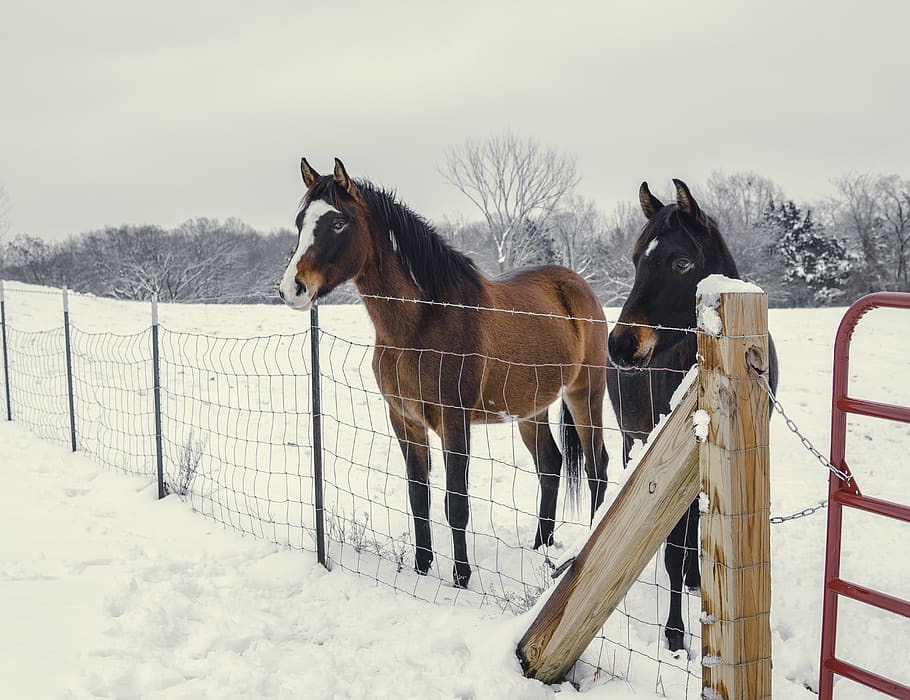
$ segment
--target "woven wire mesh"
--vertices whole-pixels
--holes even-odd
[[[533,549],[540,489],[535,467],[514,422],[473,426],[470,451],[468,553],[475,574],[467,590],[452,586],[451,534],[445,515],[445,476],[439,440],[431,434],[431,524],[436,559],[427,577],[415,573],[413,524],[402,452],[389,424],[387,403],[372,373],[374,345],[324,330],[320,334],[325,517],[330,562],[394,589],[433,602],[497,607],[514,612],[526,611],[553,582],[550,576],[554,562],[589,533],[589,495],[583,479],[581,504],[577,509],[565,499],[565,479],[561,485],[554,546]],[[168,491],[182,493],[201,514],[239,531],[293,548],[316,551],[315,536],[309,333],[231,338],[161,328],[159,338],[163,464]],[[78,446],[110,468],[152,477],[156,469],[150,331],[129,335],[84,332],[72,327],[74,385]],[[651,561],[574,669],[572,679],[584,686],[605,677],[632,679],[654,677],[656,690],[675,697],[699,695],[700,603],[697,594],[683,594],[683,611],[691,654],[667,655],[663,635],[670,587],[660,551]],[[63,329],[28,334],[8,328],[13,414],[39,435],[66,444],[69,440]],[[621,440],[608,400],[604,406],[606,446],[610,455],[608,499],[615,495],[623,470]],[[550,410],[550,422],[556,427],[558,401]]]
[[[533,550],[541,488],[532,458],[521,439],[515,421],[498,424],[479,423],[472,426],[469,473],[470,518],[466,533],[473,576],[467,591],[452,584],[452,538],[445,512],[445,472],[440,440],[431,433],[430,517],[435,560],[426,577],[414,572],[413,525],[403,455],[389,423],[387,397],[378,388],[372,369],[375,354],[398,350],[349,341],[337,333],[322,331],[320,341],[326,511],[329,556],[333,564],[373,579],[379,583],[429,601],[475,605],[495,605],[512,612],[526,612],[554,582],[551,576],[555,562],[572,546],[584,541],[589,531],[589,493],[582,474],[581,503],[576,509],[566,498],[565,477],[561,484],[554,546]],[[571,679],[582,686],[607,677],[638,679],[653,674],[655,689],[675,697],[697,697],[700,693],[700,600],[696,592],[682,591],[682,610],[690,653],[667,653],[663,634],[670,590],[661,550],[650,562],[574,669]],[[623,477],[621,437],[609,401],[604,401],[605,439],[610,456],[608,499],[616,495]],[[633,370],[647,375],[653,372],[671,373],[677,384],[683,373],[672,370]],[[549,411],[552,429],[557,430],[558,402]]]
[[[310,380],[307,369],[308,334],[228,338],[161,329],[159,337],[163,465],[166,489],[188,497],[194,509],[233,529],[293,548],[315,550],[310,405]]]
[[[61,443],[69,443],[71,434],[69,416],[64,331],[62,327],[41,331],[22,331],[8,325],[6,329],[9,382],[9,393],[12,415],[38,437]]]
[[[110,469],[155,478],[155,434],[152,396],[151,333],[147,330],[134,334],[90,333],[71,326],[74,404],[75,408],[77,447]]]
[[[389,426],[387,401],[376,385],[371,366],[374,352],[373,345],[352,343],[336,335],[323,332],[321,346],[326,504],[330,554],[334,563],[374,577],[377,581],[429,600],[469,600],[479,605],[495,604],[510,610],[525,610],[550,583],[549,552],[532,550],[537,524],[538,480],[533,462],[520,439],[514,422],[499,424],[475,424],[472,430],[469,478],[470,519],[467,531],[469,557],[474,576],[468,590],[452,586],[451,532],[445,516],[445,468],[439,437],[430,435],[430,517],[436,561],[426,578],[413,572],[414,548],[407,478],[399,443]],[[563,502],[558,515],[557,539],[574,539],[588,530],[587,518]]]

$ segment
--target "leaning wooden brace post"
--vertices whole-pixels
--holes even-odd
[[[696,408],[697,385],[693,381],[667,420],[656,439],[652,438],[642,459],[567,571],[554,588],[546,603],[519,643],[517,653],[527,676],[548,683],[561,681],[600,629],[644,568],[653,557],[666,537],[698,494],[698,448],[691,418]]]
[[[755,286],[713,275],[699,285],[699,328],[698,349],[700,361],[698,406],[710,416],[707,438],[699,447],[699,467],[701,483],[702,662],[703,698],[729,700],[771,698],[770,559],[769,398],[761,377],[768,368],[767,296]]]

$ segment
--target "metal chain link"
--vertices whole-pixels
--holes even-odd
[[[762,386],[768,395],[774,410],[783,417],[789,430],[799,438],[802,445],[828,470],[842,480],[849,483],[853,476],[835,467],[812,443],[806,436],[802,434],[794,420],[788,416],[779,400],[775,396],[768,383],[766,377],[762,374],[760,378]],[[817,504],[787,516],[774,516],[770,518],[771,524],[778,524],[808,516],[827,506],[827,500],[823,500]]]
[[[773,516],[769,519],[771,524],[779,524],[811,515],[827,506],[827,500],[823,500],[816,505],[811,507],[808,507],[800,511],[787,516]]]
[[[760,378],[764,388],[772,403],[774,410],[778,412],[784,419],[788,428],[798,437],[805,448],[816,457],[819,462],[827,469],[833,473],[839,478],[847,483],[852,480],[852,476],[833,465],[811,442],[806,436],[801,433],[797,425],[786,413],[783,407],[779,401],[774,395],[766,379],[763,375]]]

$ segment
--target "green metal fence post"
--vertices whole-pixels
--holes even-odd
[[[6,397],[7,420],[12,422],[11,403],[11,395],[9,375],[9,361],[7,337],[7,326],[5,313],[4,284],[3,280],[0,280],[0,328],[2,328],[3,370],[4,368],[4,382]]]
[[[77,451],[76,429],[74,403],[73,372],[69,315],[68,290],[65,286],[62,291],[63,293],[63,306],[65,341],[65,350],[69,412],[71,440],[71,447],[73,452]]]
[[[155,428],[158,492],[158,499],[165,498],[166,493],[163,470],[162,433],[160,383],[159,346],[158,337],[159,333],[158,314],[158,294],[154,293],[152,299],[152,320],[151,333],[152,349]]]
[[[314,472],[315,518],[317,545],[317,559],[320,564],[327,568],[325,545],[324,520],[324,494],[322,452],[322,429],[320,373],[319,358],[319,340],[318,307],[314,305],[311,310],[311,331],[310,335],[312,366],[311,374],[313,450]]]

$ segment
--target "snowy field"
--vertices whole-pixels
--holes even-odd
[[[533,466],[512,425],[474,428],[472,449],[470,551],[476,574],[467,593],[450,587],[449,532],[443,516],[441,456],[434,452],[433,511],[436,562],[429,577],[414,576],[403,465],[370,371],[370,323],[360,307],[320,308],[330,573],[314,563],[307,317],[277,306],[161,305],[162,428],[167,479],[179,486],[181,461],[198,466],[186,496],[156,501],[148,305],[70,296],[79,453],[70,454],[60,293],[7,283],[6,310],[13,348],[28,348],[38,359],[26,362],[11,352],[14,422],[0,422],[6,498],[0,543],[0,613],[5,624],[0,686],[3,697],[417,697],[542,698],[577,692],[571,684],[551,688],[524,679],[512,652],[534,614],[526,609],[550,582],[545,555],[557,560],[586,527],[571,509],[561,509],[556,546],[546,553],[532,551],[537,492]],[[698,697],[699,638],[691,637],[689,656],[673,657],[662,648],[667,579],[656,557],[575,671],[574,680],[586,698]],[[817,686],[825,509],[772,527],[772,621],[775,697],[809,699]],[[833,336],[844,309],[770,311],[770,323],[781,361],[780,401],[806,437],[827,454]],[[879,310],[863,319],[853,341],[851,395],[889,403],[910,404],[910,313]],[[907,526],[847,514],[843,577],[910,598]],[[846,456],[865,494],[910,502],[910,471],[905,467],[910,426],[851,418]],[[841,607],[840,656],[907,684],[910,680],[905,648],[910,639],[910,623],[845,601]],[[826,473],[777,414],[772,420],[772,516],[788,515],[816,505],[826,496]],[[607,431],[611,481],[621,479],[618,433]],[[876,697],[844,680],[836,687],[836,698]],[[689,630],[698,635],[698,597],[685,602]]]

